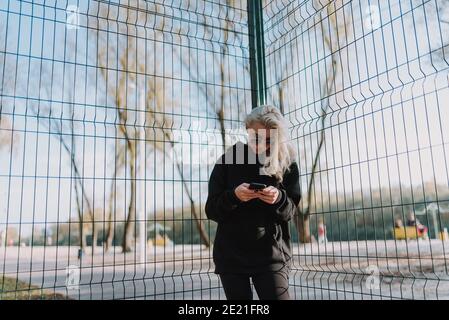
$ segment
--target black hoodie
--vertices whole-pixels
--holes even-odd
[[[284,174],[282,183],[278,182],[274,177],[260,174],[261,164],[257,161],[252,161],[248,155],[255,155],[247,145],[239,142],[227,150],[217,162],[214,167],[209,180],[209,191],[205,209],[208,218],[218,223],[213,251],[213,258],[215,265],[215,273],[253,273],[278,270],[286,265],[289,269],[291,265],[291,258],[290,233],[288,223],[295,213],[301,197],[301,192],[299,182],[299,172],[297,164],[293,162]],[[245,202],[240,201],[235,194],[234,189],[242,183],[250,183],[253,182],[261,183],[277,187],[281,192],[275,204],[268,204],[259,199],[255,199]],[[244,159],[237,163],[238,155],[237,150],[244,150]],[[230,156],[233,162],[226,161]]]

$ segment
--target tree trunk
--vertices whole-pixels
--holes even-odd
[[[208,249],[210,246],[210,241],[208,235],[205,230],[203,225],[201,221],[198,217],[195,206],[194,207],[194,203],[191,199],[191,211],[194,217],[195,217],[195,221],[197,225],[198,230],[200,234],[200,238],[202,241],[206,246]]]
[[[184,188],[191,203],[191,212],[195,220],[200,236],[200,238],[202,241],[206,246],[208,249],[210,246],[210,240],[205,230],[201,220],[196,211],[195,204],[194,206],[194,201],[183,175],[182,169],[179,162],[177,161],[176,160],[177,166],[177,168],[184,186]]]
[[[301,244],[302,243],[310,243],[311,241],[310,228],[310,215],[301,213],[299,209],[298,208],[299,214],[294,216],[294,221],[298,231],[298,238]]]
[[[75,179],[75,184],[74,186],[75,190],[75,194],[77,206],[77,210],[79,221],[79,242],[80,248],[84,253],[86,243],[84,234],[83,229],[83,215],[81,209],[80,201],[79,196],[79,191],[77,186],[77,182]]]
[[[113,228],[112,215],[112,204],[110,204],[109,209],[107,227],[107,231],[105,243],[104,249],[105,247],[105,252],[107,252],[112,248],[113,244],[114,232]],[[112,196],[110,202],[112,203],[113,200]]]
[[[222,52],[222,60],[220,66],[220,78],[221,82],[220,107],[219,111],[217,113],[218,120],[220,125],[221,136],[223,147],[224,152],[226,152],[227,145],[226,144],[226,135],[224,117],[224,112],[225,86],[224,60],[224,57],[226,53],[226,45],[223,45]]]
[[[132,251],[132,242],[134,238],[134,230],[136,214],[135,210],[136,190],[136,179],[135,160],[136,160],[134,148],[132,145],[131,141],[128,142],[131,158],[129,162],[131,179],[130,194],[130,201],[128,209],[128,215],[124,229],[124,232],[122,246],[122,252],[128,252]]]
[[[227,43],[229,36],[228,32],[229,28],[229,12],[228,10],[229,0],[227,0],[225,10],[225,26],[223,30],[224,34],[224,42],[221,48],[220,75],[221,87],[220,85],[221,90],[220,99],[220,109],[217,113],[218,118],[220,125],[223,149],[225,153],[227,148],[226,142],[225,119],[225,114],[224,110],[225,106],[225,77],[226,77],[225,73],[224,62],[227,52]]]
[[[113,244],[114,232],[112,224],[112,214],[109,214],[109,218],[107,228],[107,233],[105,243],[105,251],[107,252],[112,248]]]
[[[98,239],[98,234],[95,227],[93,226],[95,223],[94,221],[92,224],[92,255],[96,254],[95,253]]]
[[[110,196],[108,212],[107,229],[106,239],[105,244],[105,251],[108,252],[113,245],[114,232],[113,223],[113,205],[116,194],[115,189],[116,191],[116,185],[117,169],[118,171],[117,164],[117,160],[118,156],[116,154],[116,159],[113,178],[111,184]],[[115,222],[115,218],[114,216],[114,220]]]
[[[79,244],[80,248],[83,252],[85,251],[86,241],[83,230],[83,225],[81,222],[79,225],[79,236],[80,242]]]
[[[310,216],[314,183],[315,181],[315,176],[319,162],[321,151],[326,139],[325,130],[325,121],[330,104],[329,103],[329,98],[335,91],[335,82],[337,70],[337,62],[335,54],[339,49],[340,45],[338,42],[334,44],[331,38],[324,36],[324,41],[329,50],[330,50],[331,62],[326,71],[326,77],[321,90],[321,95],[323,98],[321,102],[321,113],[320,117],[321,123],[321,128],[318,146],[316,151],[311,170],[311,175],[307,190],[307,208],[303,213],[298,207],[298,215],[295,215],[295,222],[299,235],[299,241],[302,243],[311,243],[310,224]],[[331,7],[331,2],[327,7],[329,16],[333,18],[333,22],[336,26],[335,13],[333,17],[330,13]],[[283,96],[282,87],[279,89],[281,106],[283,105]],[[321,21],[321,27],[323,31],[323,35],[325,35],[323,21]]]
[[[106,253],[107,252],[109,251],[113,244],[113,240],[114,234],[113,225],[112,218],[113,220],[112,213],[113,207],[113,203],[115,196],[115,192],[113,187],[112,186],[111,188],[111,195],[109,203],[107,226],[107,230],[105,243],[104,248]],[[114,173],[114,177],[112,185],[113,186],[115,185],[115,175]]]

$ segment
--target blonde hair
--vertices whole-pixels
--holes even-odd
[[[289,135],[287,131],[287,125],[285,119],[277,107],[269,105],[263,105],[253,109],[247,116],[245,120],[245,125],[247,129],[254,123],[259,123],[267,129],[274,129],[276,134],[272,138],[270,135],[270,154],[267,158],[263,170],[268,175],[275,176],[278,181],[282,182],[284,173],[289,170],[290,164],[296,160],[296,154],[295,150],[291,144]]]

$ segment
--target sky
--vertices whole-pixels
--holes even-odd
[[[342,4],[346,11],[338,10],[337,19],[352,12],[355,27],[337,55],[340,68],[336,80],[339,90],[326,103],[331,111],[325,121],[325,142],[321,156],[317,183],[330,193],[344,193],[359,189],[368,192],[373,189],[401,184],[412,187],[422,186],[425,182],[435,182],[447,188],[449,180],[447,164],[449,131],[444,128],[449,121],[449,110],[445,104],[449,100],[448,67],[430,60],[428,53],[442,46],[437,21],[429,6],[434,1],[428,1],[424,11],[419,1],[394,0],[389,2],[357,1],[354,7]],[[114,103],[106,93],[103,79],[95,64],[96,43],[84,27],[88,1],[34,2],[11,0],[0,2],[0,21],[8,21],[8,32],[0,37],[1,74],[4,81],[12,79],[16,86],[5,87],[2,98],[3,112],[14,125],[17,142],[12,153],[0,149],[0,223],[39,223],[65,221],[75,214],[74,179],[69,157],[59,142],[59,137],[43,118],[39,122],[32,110],[41,110],[44,118],[49,107],[54,118],[69,118],[74,105],[76,160],[82,170],[85,187],[96,208],[106,208],[113,171],[117,115]],[[319,118],[321,107],[320,89],[330,57],[323,48],[321,35],[314,28],[325,12],[301,20],[311,8],[299,5],[293,16],[294,28],[289,31],[287,21],[278,30],[266,35],[267,75],[270,96],[280,79],[285,83],[284,109],[293,143],[298,149],[302,189],[307,189],[312,161],[321,127]],[[179,66],[171,54],[173,37],[167,37],[163,46],[146,45],[144,55],[156,63],[148,73],[168,71],[175,76],[164,78],[166,108],[173,119],[177,153],[194,199],[204,205],[207,193],[207,182],[213,162],[222,152],[218,121],[205,104],[205,98],[184,68]],[[145,179],[145,209],[148,218],[163,208],[169,216],[174,208],[190,205],[176,167],[159,152],[151,152],[151,141],[147,145]],[[244,113],[250,108],[250,81],[246,70],[248,52],[234,42],[228,52],[229,92],[234,94],[226,103],[227,111],[225,115],[230,143],[246,139],[242,121]],[[202,52],[201,57],[190,57],[206,80],[204,86],[211,85],[220,74],[206,51],[186,50],[183,54]],[[129,186],[124,187],[130,173],[121,172],[118,177],[119,193],[116,198],[118,215],[124,214],[129,196]],[[80,28],[67,26],[66,6],[78,4]],[[128,96],[130,108],[138,111],[139,92],[130,87]],[[378,26],[366,27],[367,9],[379,13]],[[138,31],[151,38],[142,41],[148,44],[154,44],[152,33],[142,27]],[[207,97],[217,103],[220,86],[213,87],[213,97]],[[116,65],[108,64],[112,80],[117,78]],[[210,49],[208,41],[194,41],[195,45]],[[279,73],[281,63],[288,63],[286,73]],[[70,140],[70,131],[63,129],[64,136]],[[130,124],[137,120],[131,112]],[[269,102],[277,105],[278,101],[270,97]],[[2,135],[11,132],[2,127]],[[63,120],[64,129],[71,122]]]

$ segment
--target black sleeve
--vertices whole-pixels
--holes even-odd
[[[215,164],[209,180],[208,189],[208,196],[205,208],[206,216],[213,221],[220,222],[226,219],[237,208],[241,201],[235,194],[234,189],[226,189],[225,176],[225,164]]]
[[[283,187],[280,188],[280,198],[277,202],[272,205],[270,205],[273,209],[276,220],[289,221],[294,215],[301,199],[301,192],[299,180],[299,171],[297,163],[293,162],[290,166],[290,170],[284,174],[284,178],[282,184]]]

